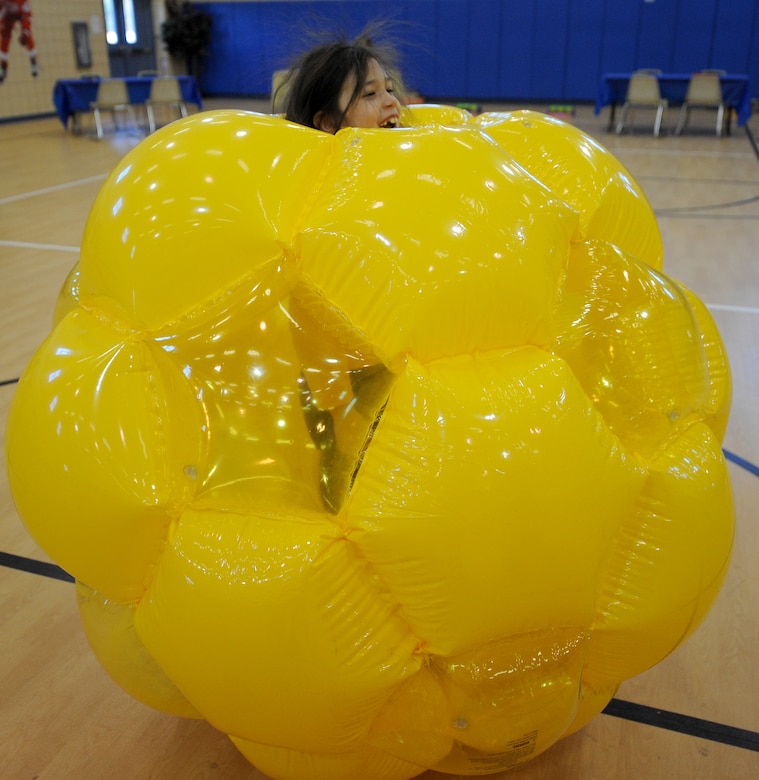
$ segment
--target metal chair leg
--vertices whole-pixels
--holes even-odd
[[[686,124],[687,123],[689,110],[686,102],[681,108],[677,126],[675,131],[675,135],[680,135]]]
[[[135,130],[136,134],[140,135],[140,128],[138,124],[136,115],[132,105],[126,105],[126,111],[128,118]]]
[[[103,139],[103,130],[102,121],[99,108],[96,107],[93,112],[95,118],[97,139]]]
[[[621,134],[625,123],[629,107],[626,103],[622,108],[620,118],[618,123],[616,127],[616,134]]]
[[[654,135],[658,137],[660,134],[660,130],[663,116],[664,108],[662,105],[659,105],[657,109],[655,122],[654,129]]]

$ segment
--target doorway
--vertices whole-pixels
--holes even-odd
[[[115,77],[135,76],[141,73],[155,71],[156,67],[153,20],[152,15],[151,0],[103,0],[107,44],[109,58],[110,76]]]

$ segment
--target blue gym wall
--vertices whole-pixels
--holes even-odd
[[[213,42],[199,81],[205,95],[269,95],[273,71],[288,66],[294,56],[310,45],[304,30],[340,30],[352,36],[371,20],[384,19],[393,23],[398,39],[406,85],[428,98],[483,100],[595,100],[601,73],[627,71],[640,67],[656,67],[666,72],[687,73],[705,68],[718,68],[750,75],[752,95],[759,94],[759,13],[756,0],[390,0],[317,0],[293,2],[219,2],[195,4],[213,16]]]

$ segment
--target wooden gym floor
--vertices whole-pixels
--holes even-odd
[[[759,152],[751,128],[759,135],[759,117],[723,138],[715,137],[710,118],[694,118],[687,135],[670,135],[676,116],[667,117],[662,138],[653,138],[648,118],[637,117],[635,130],[619,136],[606,132],[607,115],[595,117],[590,106],[580,106],[572,121],[614,152],[642,185],[658,215],[665,246],[665,272],[686,284],[708,305],[723,335],[731,360],[734,385],[732,416],[724,445],[737,501],[737,537],[732,567],[714,609],[694,636],[661,664],[622,685],[608,709],[580,731],[521,768],[490,777],[518,780],[745,780],[759,776],[759,546]],[[79,624],[72,583],[29,538],[14,509],[0,449],[0,777],[4,780],[100,780],[184,780],[190,778],[263,780],[226,738],[204,722],[178,719],[152,711],[124,694],[103,672],[90,651]],[[119,130],[100,142],[66,133],[55,118],[0,124],[0,432],[20,373],[49,328],[57,292],[75,259],[88,210],[108,171],[140,139]],[[204,108],[243,107],[267,111],[265,102],[215,100]],[[427,771],[422,780],[442,780],[449,776]]]

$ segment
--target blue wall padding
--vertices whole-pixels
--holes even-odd
[[[396,35],[407,86],[428,98],[471,100],[595,100],[602,72],[627,72],[640,67],[655,67],[670,73],[687,73],[705,68],[718,68],[750,76],[752,94],[759,94],[759,10],[752,0],[511,0],[313,0],[302,2],[243,2],[195,3],[213,16],[213,40],[199,80],[204,95],[268,96],[274,71],[288,66],[294,57],[312,44],[311,32],[338,31],[353,37],[368,22],[385,19]]]

